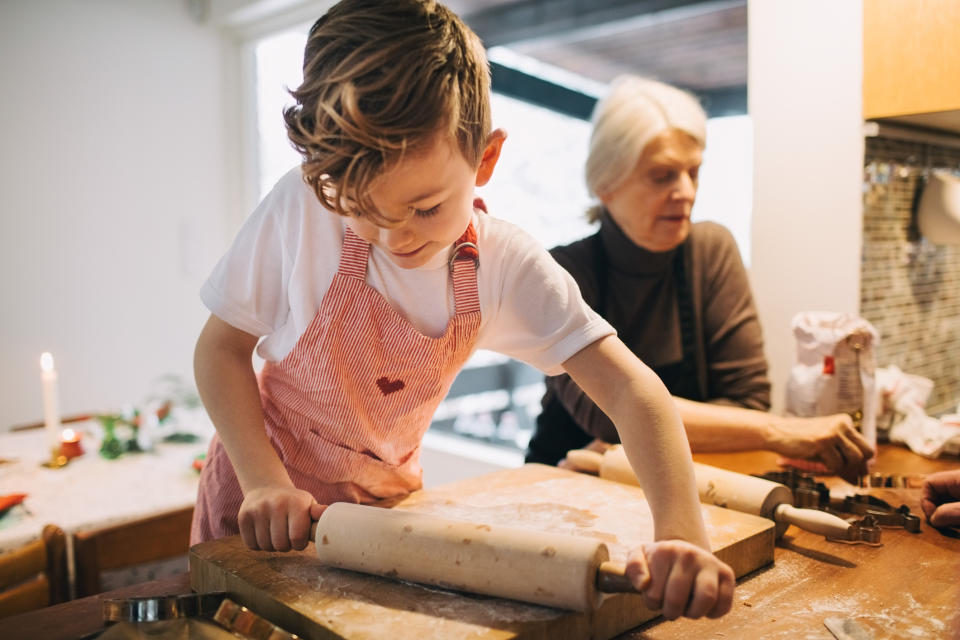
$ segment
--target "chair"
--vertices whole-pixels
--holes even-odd
[[[189,538],[193,506],[131,522],[74,534],[74,555],[76,598],[102,593],[101,582],[101,572],[118,569],[132,568],[143,564],[187,555],[189,548]]]
[[[66,557],[66,534],[56,525],[49,524],[44,527],[41,539],[31,542],[16,550],[0,555],[0,619],[66,601],[69,588]]]

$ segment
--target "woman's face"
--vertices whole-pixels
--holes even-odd
[[[694,138],[679,130],[673,129],[659,134],[647,144],[635,168],[622,183],[610,191],[598,194],[615,222],[634,243],[650,251],[659,252],[671,250],[682,243],[689,233],[691,225],[690,216],[696,195],[703,148]]]

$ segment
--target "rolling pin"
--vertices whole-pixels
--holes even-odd
[[[791,524],[807,531],[833,538],[845,540],[850,538],[854,526],[839,517],[819,510],[798,508],[794,507],[792,491],[784,485],[763,479],[694,462],[695,473],[701,502],[731,509],[771,519],[776,523],[776,535],[779,539]],[[568,452],[567,461],[577,470],[597,473],[601,478],[639,486],[639,482],[621,445],[614,445],[603,454],[588,450],[576,450]]]
[[[316,524],[313,534],[318,557],[325,565],[391,578],[585,612],[595,609],[601,601],[602,593],[637,592],[624,573],[625,565],[609,562],[609,548],[602,542],[592,538],[474,523],[407,511],[346,503],[334,503],[327,507]]]

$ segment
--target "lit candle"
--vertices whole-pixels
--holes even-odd
[[[80,433],[72,429],[68,428],[62,431],[62,440],[59,453],[68,459],[78,457],[84,453],[80,440]]]
[[[57,376],[52,355],[48,351],[41,354],[40,365],[41,363],[44,410],[44,420],[50,449],[55,452],[60,449],[61,426],[59,410],[57,383]]]

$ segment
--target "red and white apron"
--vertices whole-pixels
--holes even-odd
[[[419,463],[422,438],[439,403],[443,400],[456,375],[473,350],[481,318],[477,282],[476,233],[472,222],[456,244],[452,261],[455,315],[440,338],[425,337],[365,281],[370,246],[347,227],[339,267],[314,319],[291,351],[281,362],[266,362],[259,379],[266,430],[294,485],[313,494],[321,505],[338,501],[365,502],[404,494],[421,487],[422,470]],[[238,533],[238,512],[244,496],[221,441],[215,436],[210,446],[201,479],[191,534],[191,544]]]

